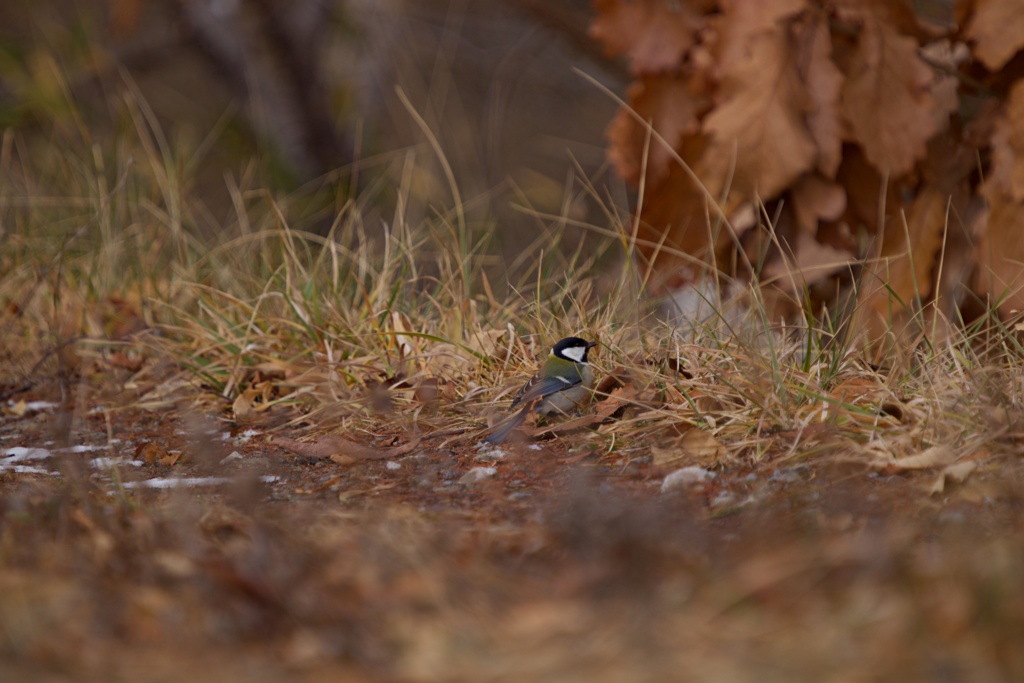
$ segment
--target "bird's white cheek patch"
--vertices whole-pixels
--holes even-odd
[[[582,362],[587,350],[586,347],[573,346],[575,347],[569,347],[562,350],[562,355],[577,362]]]

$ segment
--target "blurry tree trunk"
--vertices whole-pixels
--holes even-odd
[[[284,131],[283,151],[303,176],[323,174],[352,161],[351,145],[344,142],[328,104],[320,64],[334,2],[280,3],[273,0],[248,0],[237,7],[252,7],[252,16],[239,10],[217,15],[210,4],[179,0],[167,0],[191,44],[203,55],[213,72],[230,90],[253,104],[261,101],[269,116],[276,119],[274,127]]]

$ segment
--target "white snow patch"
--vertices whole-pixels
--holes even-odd
[[[399,470],[401,467],[401,463],[394,461],[387,461],[385,464],[386,469],[391,470]]]
[[[60,404],[55,402],[45,401],[28,401],[24,405],[27,412],[37,412],[57,408]],[[17,404],[10,400],[7,405],[12,406]]]
[[[231,478],[221,477],[166,477],[123,483],[124,488],[140,488],[167,489],[179,487],[193,487],[222,485],[230,482]],[[264,475],[259,478],[263,483],[271,483],[279,481],[279,477],[271,475]]]
[[[118,437],[110,440],[109,444],[100,445],[96,444],[80,444],[64,449],[58,449],[68,451],[72,453],[82,453],[106,450],[110,444],[116,444],[122,442]]]
[[[10,447],[4,451],[4,463],[20,462],[30,460],[38,460],[50,458],[53,454],[50,450],[42,448],[21,447]]]
[[[122,485],[126,488],[142,488],[165,489],[180,487],[192,487],[218,485],[224,484],[230,481],[228,478],[220,477],[168,477],[166,478],[154,478],[145,480],[126,482]]]
[[[13,465],[7,466],[0,462],[0,471],[9,471],[24,474],[44,474],[56,476],[60,473],[41,468],[24,465]]]
[[[129,460],[122,458],[99,457],[91,460],[90,462],[92,466],[98,469],[109,469],[118,465],[130,465],[136,467],[143,466],[144,462],[140,460]]]

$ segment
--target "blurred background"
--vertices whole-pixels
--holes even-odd
[[[461,203],[469,226],[482,230],[498,226],[496,237],[506,254],[522,248],[546,229],[546,221],[532,212],[600,223],[602,206],[624,202],[625,190],[606,166],[604,130],[617,108],[610,97],[576,71],[582,71],[617,93],[625,90],[626,74],[621,65],[605,59],[586,33],[591,11],[588,0],[110,0],[101,3],[66,0],[6,0],[0,4],[0,125],[19,158],[41,157],[54,146],[108,148],[125,132],[144,124],[188,185],[202,234],[237,220],[237,190],[269,190],[308,202],[303,228],[326,233],[342,203],[354,198],[364,210],[381,212],[367,229],[391,222],[400,193],[406,223],[416,226],[423,215]],[[435,149],[440,148],[460,194],[455,198]],[[580,178],[600,187],[601,201],[588,200]]]

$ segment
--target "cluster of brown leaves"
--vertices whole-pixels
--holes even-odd
[[[997,304],[1003,314],[1024,308],[1019,266],[1024,254],[1024,86],[1024,6],[1019,1],[961,0],[956,3],[881,2],[868,0],[595,0],[596,16],[589,30],[611,56],[625,57],[634,78],[627,102],[609,126],[609,153],[620,174],[640,188],[637,243],[647,258],[655,259],[656,287],[671,288],[692,280],[709,267],[727,275],[756,276],[797,301],[807,289],[829,299],[858,273],[857,308],[861,326],[878,333],[913,316],[915,305],[934,303],[944,315],[971,302]],[[893,295],[908,308],[893,315],[890,309]]]

